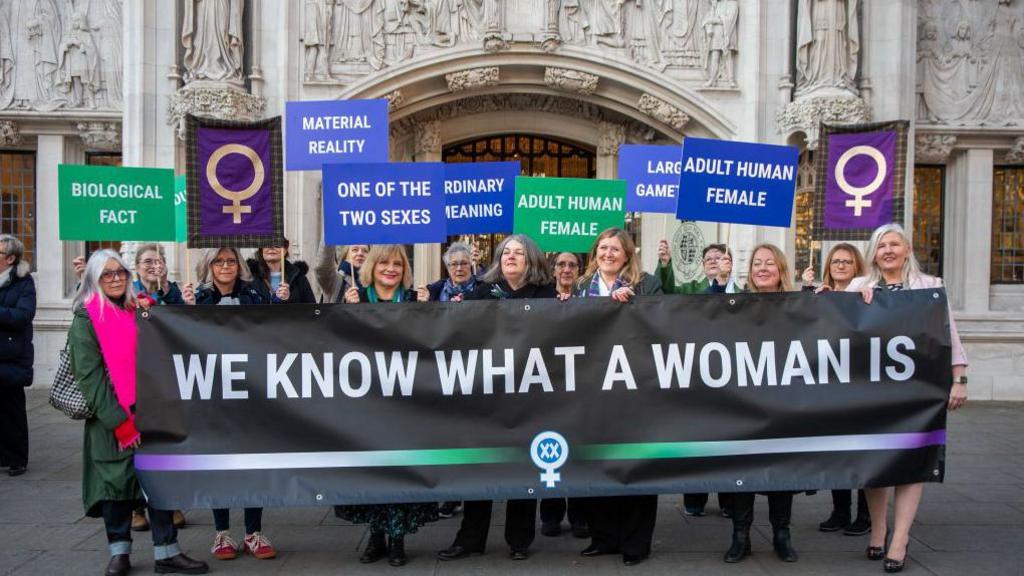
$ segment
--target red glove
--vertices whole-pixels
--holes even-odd
[[[119,448],[123,451],[137,442],[141,436],[135,426],[133,415],[128,418],[114,429],[114,435],[118,442]]]

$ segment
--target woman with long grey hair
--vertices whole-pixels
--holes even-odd
[[[861,292],[866,303],[871,304],[875,292],[938,288],[943,286],[941,279],[923,273],[914,255],[910,238],[899,224],[892,223],[878,227],[871,236],[866,255],[870,262],[867,275],[853,280],[845,290],[851,292]],[[871,519],[871,539],[866,552],[869,559],[883,561],[883,570],[890,573],[902,571],[906,558],[910,532],[923,491],[923,482],[894,487],[894,526],[888,548],[885,541],[888,535],[887,512],[889,488],[870,488],[865,490]],[[951,310],[949,316],[950,339],[952,347],[952,381],[947,408],[955,411],[967,401],[967,360]]]
[[[498,256],[474,291],[466,296],[466,300],[543,298],[557,298],[557,292],[544,256],[533,240],[523,234],[514,234],[505,238],[494,251]],[[493,501],[467,501],[464,505],[464,514],[460,529],[452,545],[438,553],[440,560],[452,560],[483,553],[489,530]],[[505,538],[510,548],[510,556],[516,560],[527,559],[527,551],[535,536],[537,500],[533,499],[509,499],[506,506]]]
[[[82,489],[86,516],[103,517],[111,558],[105,573],[109,576],[125,575],[130,569],[132,510],[144,500],[136,478],[133,459],[134,451],[141,443],[141,437],[135,426],[136,368],[137,332],[135,322],[136,299],[127,267],[118,253],[110,249],[94,252],[87,263],[78,292],[73,302],[73,319],[68,338],[72,374],[94,416],[86,420],[84,427]],[[206,563],[191,559],[180,552],[171,511],[149,509],[157,572],[199,574],[207,572]]]

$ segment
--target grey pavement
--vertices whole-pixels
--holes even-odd
[[[880,563],[865,560],[867,538],[817,532],[817,524],[827,516],[831,505],[827,491],[813,496],[798,496],[794,502],[793,540],[801,556],[797,564],[784,564],[773,556],[765,500],[759,497],[755,514],[754,555],[739,565],[725,565],[720,559],[730,540],[730,521],[719,516],[713,497],[705,518],[684,517],[681,496],[661,496],[652,557],[637,567],[625,567],[617,557],[581,558],[578,553],[588,544],[567,534],[553,539],[538,535],[527,561],[512,561],[502,540],[503,506],[497,504],[487,554],[453,562],[438,562],[434,552],[451,544],[460,517],[430,525],[407,538],[408,566],[394,569],[383,562],[363,566],[356,561],[367,531],[337,519],[326,509],[267,509],[263,527],[279,551],[278,559],[261,561],[248,556],[226,562],[213,560],[209,552],[213,534],[211,512],[204,510],[188,511],[188,527],[180,532],[179,540],[187,553],[210,562],[213,574],[255,576],[269,574],[511,575],[538,576],[572,574],[591,576],[627,575],[850,575],[883,573]],[[951,415],[946,483],[927,486],[914,528],[906,573],[922,575],[1024,575],[1024,403],[974,403]],[[108,557],[101,520],[83,517],[80,495],[81,424],[69,421],[46,404],[45,390],[31,390],[28,398],[31,441],[29,473],[16,479],[0,473],[0,575],[101,575]],[[153,562],[149,535],[136,533],[133,574],[152,573]],[[241,526],[240,511],[233,511],[233,526]]]

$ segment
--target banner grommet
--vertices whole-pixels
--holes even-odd
[[[530,305],[529,304],[525,304],[527,305],[524,305],[524,311],[530,311],[531,309]]]

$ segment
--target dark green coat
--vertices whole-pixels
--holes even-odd
[[[710,285],[710,283],[706,276],[698,280],[677,284],[675,279],[674,270],[670,262],[666,265],[662,265],[659,260],[655,275],[661,283],[664,293],[669,294],[700,294],[706,292]]]
[[[100,350],[97,336],[86,310],[80,309],[75,312],[69,334],[69,345],[72,374],[94,416],[84,422],[82,496],[86,516],[101,517],[100,502],[107,500],[141,500],[142,496],[135,474],[133,459],[134,450],[119,451],[113,430],[129,417],[118,402]]]

